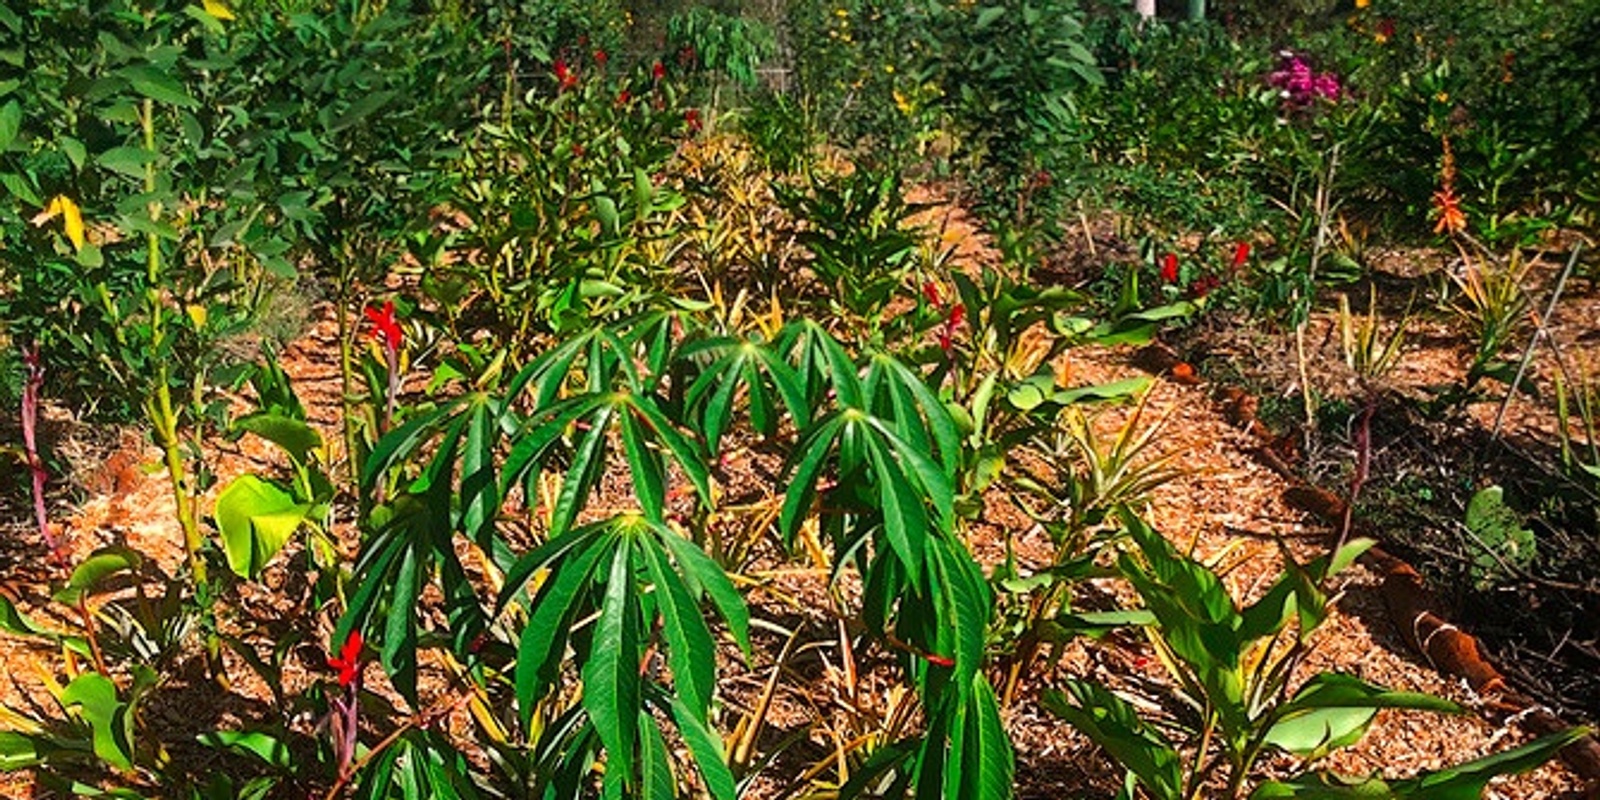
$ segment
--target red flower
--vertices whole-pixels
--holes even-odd
[[[690,133],[698,133],[703,128],[697,108],[690,108],[685,111],[684,117],[685,123]]]
[[[1239,242],[1236,246],[1232,263],[1232,269],[1235,271],[1239,270],[1246,262],[1250,254],[1251,248],[1248,242]]]
[[[360,656],[363,646],[361,634],[353,629],[336,657],[330,656],[327,660],[328,667],[339,670],[339,683],[341,687],[348,687],[360,676],[361,668]]]
[[[955,664],[954,660],[948,657],[930,653],[926,653],[921,656],[928,662],[937,666],[948,668],[953,668]]]
[[[624,89],[619,92],[616,101],[616,107],[624,107],[631,101],[631,95],[629,91]]]
[[[938,284],[932,280],[925,282],[923,288],[923,292],[926,299],[929,303],[936,307],[942,307],[943,303]]]
[[[956,303],[950,308],[945,322],[938,335],[940,347],[948,355],[952,348],[954,331],[964,322],[966,311],[964,304]]]
[[[1169,283],[1175,283],[1179,277],[1177,258],[1175,254],[1169,252],[1163,256],[1160,272],[1163,279]]]
[[[396,317],[394,304],[392,300],[386,301],[381,310],[377,307],[369,306],[365,309],[365,316],[373,324],[374,328],[371,335],[382,343],[388,351],[397,351],[403,340],[403,332]]]
[[[563,60],[558,59],[553,66],[554,73],[558,81],[558,89],[564,91],[576,87],[578,83],[578,78],[576,72]]]
[[[665,76],[665,69],[663,63],[657,60],[652,67],[652,77],[654,81],[661,81]]]
[[[593,54],[593,59],[597,66],[604,67],[609,59],[608,54],[602,49],[598,49]]]

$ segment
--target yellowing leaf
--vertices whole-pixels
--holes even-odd
[[[233,12],[220,0],[203,0],[203,6],[205,11],[212,16],[220,20],[230,21],[236,18]]]
[[[31,220],[34,225],[43,225],[58,216],[62,215],[66,234],[76,250],[81,250],[85,245],[85,230],[80,209],[74,201],[65,195],[59,195],[53,198],[45,210]]]

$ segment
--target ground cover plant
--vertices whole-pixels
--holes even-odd
[[[498,2],[51,0],[0,12],[0,392],[7,408],[0,612],[9,683],[0,696],[0,767],[19,796],[314,797],[1476,797],[1591,741],[1582,726],[1528,734],[1515,726],[1532,712],[1592,720],[1600,688],[1552,685],[1595,653],[1597,443],[1592,332],[1562,315],[1593,308],[1594,100],[1593,14],[1475,4],[1460,26],[1417,4],[1365,2],[1285,17],[1266,5],[1190,6],[1183,24],[1070,1],[784,3],[771,8]],[[1539,619],[1483,615],[1522,634],[1486,645],[1518,684],[1487,698],[1411,679],[1436,661],[1413,618],[1385,641],[1364,607],[1361,559],[1380,545],[1457,587],[1458,610],[1498,595],[1571,608]],[[1265,493],[1248,468],[1191,468],[1225,446],[1294,483],[1335,488],[1342,519],[1314,534],[1204,521],[1197,472]],[[1422,713],[1503,721],[1503,732],[1409,769],[1382,769],[1351,754],[1412,744],[1388,724]],[[1337,650],[1350,644],[1411,663],[1395,689]],[[78,431],[128,430],[130,455],[79,452]],[[1474,454],[1458,475],[1421,467],[1428,450]],[[1444,365],[1416,381],[1420,339]],[[1542,635],[1547,666],[1515,673]],[[1384,273],[1395,260],[1443,267]],[[117,510],[86,523],[105,493]]]

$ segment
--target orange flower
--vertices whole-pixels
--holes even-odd
[[[1445,186],[1432,195],[1434,210],[1437,219],[1434,229],[1435,234],[1443,233],[1456,234],[1464,231],[1467,223],[1466,215],[1460,205],[1460,200],[1451,187]]]

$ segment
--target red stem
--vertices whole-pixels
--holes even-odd
[[[31,344],[24,348],[23,359],[28,369],[28,376],[24,389],[21,407],[21,423],[28,464],[32,479],[32,491],[36,521],[43,541],[50,552],[51,560],[57,563],[61,561],[61,542],[57,540],[50,528],[45,497],[45,485],[48,476],[37,450],[36,429],[40,390],[43,384],[44,372],[39,356],[37,344]]]

